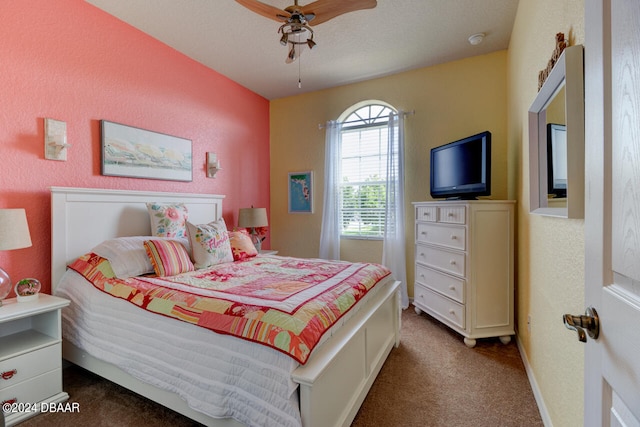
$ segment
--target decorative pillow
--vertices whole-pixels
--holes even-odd
[[[183,244],[176,240],[146,240],[144,243],[145,250],[153,266],[156,275],[161,277],[168,276],[172,276],[186,272],[192,271],[195,269],[187,251]]]
[[[233,261],[233,256],[224,219],[220,218],[219,220],[208,223],[210,224],[196,225],[187,222],[187,227],[193,255],[194,264],[197,269],[206,268],[220,263]]]
[[[245,228],[229,232],[230,243],[234,260],[236,261],[245,259],[256,256],[258,252],[254,245],[248,232]]]
[[[91,251],[101,257],[109,260],[114,273],[118,278],[123,279],[138,276],[145,274],[152,273],[154,269],[146,253],[144,246],[144,241],[149,239],[151,236],[131,236],[129,237],[120,237],[107,240],[94,247]]]
[[[166,204],[158,203],[147,203],[147,208],[150,216],[152,235],[158,237],[183,238],[187,238],[186,224],[188,216],[188,211],[186,207],[183,203]]]

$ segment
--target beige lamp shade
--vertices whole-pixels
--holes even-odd
[[[0,250],[9,250],[25,248],[32,246],[26,215],[25,209],[0,209]]]
[[[242,228],[268,227],[267,213],[266,208],[241,208],[239,211],[239,215],[238,226]]]

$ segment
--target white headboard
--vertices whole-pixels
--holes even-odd
[[[69,262],[84,254],[103,241],[109,238],[127,236],[150,235],[151,229],[149,215],[146,206],[146,202],[176,203],[184,203],[188,209],[189,221],[196,224],[207,223],[222,217],[222,195],[176,193],[78,188],[51,187],[52,229],[52,253],[51,284],[53,293]]]

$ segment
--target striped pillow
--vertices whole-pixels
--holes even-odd
[[[147,240],[143,244],[157,276],[162,277],[167,276],[171,276],[195,270],[194,266],[185,247],[180,242],[173,240]]]

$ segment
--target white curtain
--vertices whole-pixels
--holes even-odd
[[[401,300],[402,308],[408,308],[409,302],[407,288],[405,236],[405,208],[404,185],[404,112],[398,110],[398,114],[390,114],[388,131],[389,139],[387,158],[387,174],[386,178],[387,184],[385,220],[382,264],[391,270],[395,279],[401,282]]]
[[[323,212],[320,240],[320,247],[319,254],[320,258],[330,260],[340,260],[340,254],[339,199],[340,192],[338,186],[340,182],[339,175],[341,159],[340,150],[342,125],[336,121],[329,121],[326,125],[325,152],[324,184]]]

